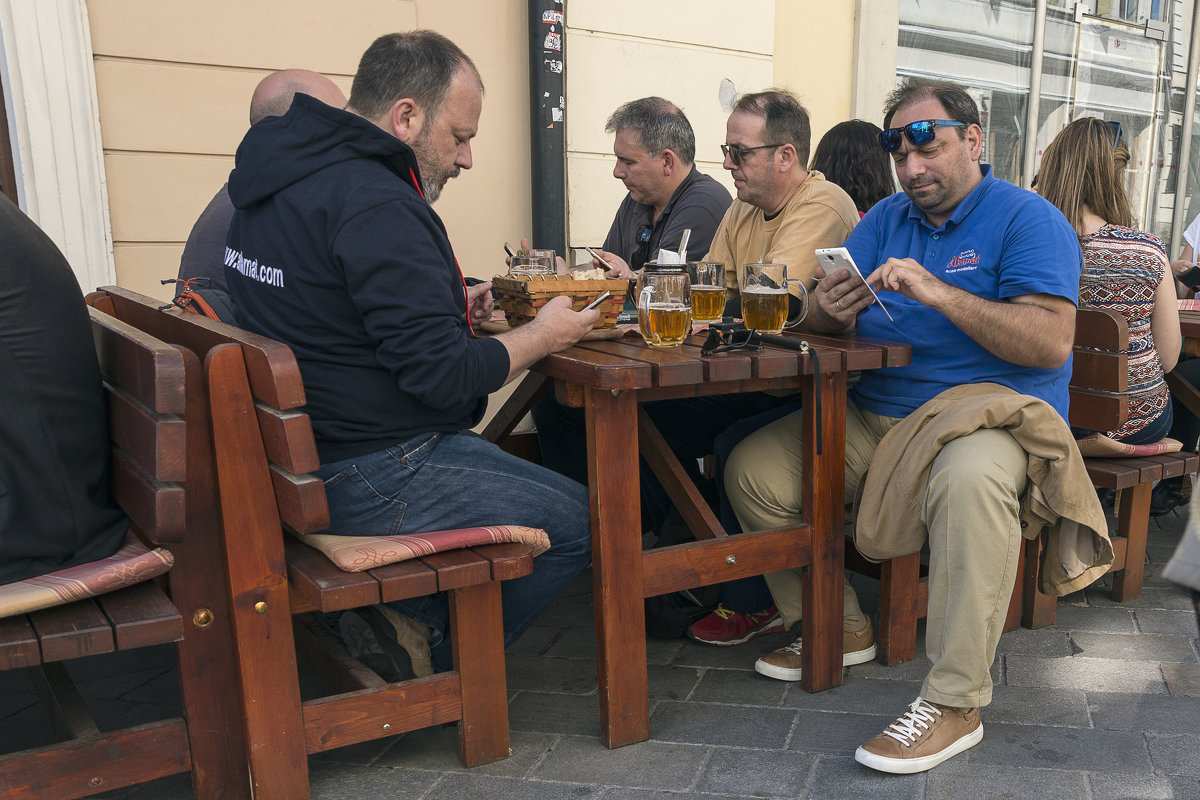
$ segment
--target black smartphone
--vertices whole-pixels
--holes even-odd
[[[1194,291],[1200,291],[1200,265],[1195,265],[1175,276],[1177,280]]]

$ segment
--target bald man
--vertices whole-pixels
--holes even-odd
[[[196,278],[208,278],[208,288],[226,291],[223,260],[228,230],[234,209],[228,195],[227,183],[216,194],[194,224],[182,253],[178,276],[181,281]],[[323,75],[308,70],[290,69],[272,73],[259,82],[252,95],[249,116],[251,126],[269,117],[283,116],[289,109],[296,94],[306,94],[326,104],[340,109],[345,107],[347,101],[339,87]],[[184,284],[180,283],[176,287],[177,296]]]

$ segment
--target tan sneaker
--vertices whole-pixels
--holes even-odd
[[[881,733],[860,746],[855,753],[855,760],[864,765],[883,772],[905,774],[926,771],[979,743],[984,735],[978,708],[958,709],[930,703],[919,696],[904,714]]]
[[[787,681],[797,681],[801,679],[802,671],[802,640],[798,639],[792,644],[761,657],[755,663],[755,670],[759,673],[772,678]],[[843,654],[842,666],[849,666],[863,663],[874,659],[876,655],[876,646],[872,626],[869,624],[858,632],[844,631]]]
[[[424,677],[433,674],[430,649],[431,631],[429,627],[406,616],[383,604],[374,606],[387,620],[394,630],[395,640],[408,654],[415,677]]]

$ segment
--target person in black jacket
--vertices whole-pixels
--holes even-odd
[[[0,525],[0,585],[104,558],[120,549],[129,523],[110,495],[110,457],[107,408],[87,310],[78,282],[64,256],[47,235],[9,200],[0,196],[0,361]]]
[[[225,257],[227,283],[245,327],[290,345],[299,361],[331,513],[330,534],[385,535],[492,524],[526,525],[547,530],[552,548],[537,558],[532,575],[503,584],[506,643],[515,640],[589,562],[588,492],[577,483],[505,453],[468,430],[483,418],[487,397],[540,358],[570,346],[591,329],[600,312],[572,312],[568,297],[552,299],[531,322],[498,337],[476,338],[473,327],[491,315],[490,282],[466,287],[443,224],[431,206],[449,180],[472,166],[471,142],[477,131],[484,89],[476,66],[455,44],[437,33],[418,31],[380,36],[362,56],[346,110],[337,110],[299,93],[287,114],[253,125],[238,148],[228,191],[235,207]],[[428,671],[426,647],[431,644],[434,671],[451,667],[446,596],[437,595],[373,608],[363,615],[379,644],[394,653],[397,671]]]

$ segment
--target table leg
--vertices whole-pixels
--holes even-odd
[[[635,393],[627,391],[614,392],[586,387],[585,396],[594,591],[597,636],[598,678],[602,743],[613,748],[649,739],[649,707],[642,568],[640,500]]]
[[[842,684],[844,545],[843,525],[846,400],[846,372],[839,371],[805,377],[802,383],[804,463],[802,493],[803,513],[812,526],[812,560],[803,583],[803,605],[802,634],[803,642],[801,687],[812,693]],[[822,407],[821,419],[817,419],[813,391],[818,380],[820,384]],[[818,424],[821,428],[822,453],[817,453],[815,432]]]

